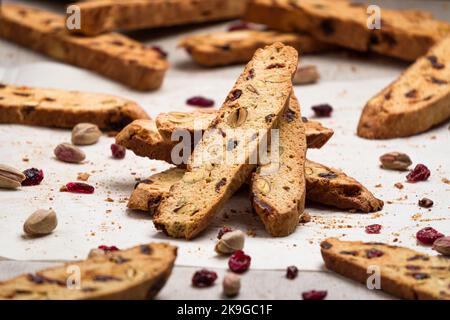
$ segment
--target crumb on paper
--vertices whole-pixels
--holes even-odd
[[[419,220],[422,216],[422,215],[421,213],[417,213],[415,214],[410,218],[414,221],[415,221]]]
[[[255,237],[256,235],[256,233],[254,229],[249,228],[248,230],[247,228],[246,234],[251,237]]]
[[[381,188],[382,186],[382,184],[377,184],[376,183],[375,188]]]
[[[68,192],[67,186],[65,185],[64,185],[60,187],[59,191],[62,192]]]
[[[300,216],[299,223],[307,223],[311,221],[311,215],[309,213],[305,212]]]
[[[90,176],[90,174],[89,173],[81,172],[82,173],[78,173],[77,178],[77,180],[82,181],[88,181],[88,180]]]
[[[111,198],[109,197],[107,198],[103,201],[109,202],[113,202],[115,201]]]
[[[450,184],[450,180],[446,178],[442,178],[442,180],[441,181],[446,184]]]
[[[404,185],[402,183],[398,182],[399,183],[395,183],[394,186],[395,187],[398,189],[400,189],[400,190],[404,188]]]
[[[25,155],[22,159],[23,162],[29,162],[29,158],[26,156]]]

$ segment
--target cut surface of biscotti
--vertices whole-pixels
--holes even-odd
[[[296,70],[298,59],[298,53],[294,48],[278,43],[259,49],[247,65],[220,109],[218,115],[195,148],[189,160],[186,174],[181,181],[173,185],[170,191],[170,195],[162,200],[153,220],[156,227],[170,236],[190,239],[196,236],[207,227],[214,215],[248,178],[255,167],[258,159],[253,162],[251,158],[262,144],[262,139],[267,138],[272,128],[278,123],[289,101],[292,88],[292,77]],[[249,142],[245,136],[249,136]]]
[[[341,209],[354,210],[367,213],[381,210],[384,204],[382,200],[375,198],[371,192],[367,190],[364,186],[354,179],[348,176],[343,172],[309,160],[307,160],[305,166],[307,197],[308,200],[336,207]]]
[[[34,274],[25,274],[0,283],[0,299],[34,300],[38,299],[53,300],[79,300],[114,299],[140,300],[153,298],[164,285],[171,273],[177,254],[177,248],[168,244],[158,243],[150,243],[128,249],[98,254],[83,261],[70,263],[60,266],[39,271]],[[74,274],[79,273],[80,277],[78,282],[74,284]]]
[[[292,233],[298,225],[300,217],[304,210],[306,189],[305,186],[305,167],[306,149],[305,127],[301,117],[300,106],[296,97],[292,93],[289,106],[284,113],[279,125],[279,146],[278,150],[279,156],[276,162],[272,162],[267,165],[258,167],[256,173],[252,174],[251,187],[251,194],[252,206],[262,221],[268,233],[274,236],[286,236]],[[274,152],[275,144],[270,152]]]
[[[245,15],[246,20],[253,22],[265,24],[272,29],[287,32],[307,32],[321,41],[361,51],[371,51],[409,61],[413,61],[427,52],[431,46],[450,34],[450,25],[446,22],[435,20],[429,14],[410,10],[397,10],[381,9],[380,28],[368,29],[368,23],[374,24],[373,15],[368,15],[368,5],[352,3],[348,1],[322,0],[251,0]]]
[[[445,121],[450,118],[450,37],[447,37],[430,50],[426,55],[419,59],[412,65],[396,80],[367,102],[360,119],[358,127],[358,135],[365,138],[374,139],[384,139],[409,136],[423,132]]]
[[[184,176],[185,170],[178,168],[172,168],[153,175],[139,182],[133,191],[130,197],[127,205],[130,209],[146,211],[152,215],[159,205],[163,197],[167,196],[172,185],[181,180]]]
[[[275,42],[280,42],[293,47],[302,54],[324,52],[332,47],[306,34],[282,33],[274,31],[242,30],[237,31],[232,31],[218,32],[189,36],[181,40],[179,46],[185,48],[195,62],[204,66],[220,66],[248,62],[252,57],[256,49],[269,45]]]
[[[247,0],[203,0],[199,1],[183,0],[158,1],[152,0],[93,0],[95,1],[81,2],[76,3],[80,10],[81,18],[81,29],[76,31],[89,35],[95,35],[107,31],[120,30],[133,30],[145,28],[154,28],[206,22],[240,17],[244,12]]]
[[[344,276],[365,284],[378,268],[380,279],[381,290],[401,298],[425,300],[433,299],[450,300],[450,259],[443,256],[429,256],[408,248],[389,245],[381,243],[352,241],[341,241],[335,238],[328,238],[321,243],[321,253],[327,268]]]
[[[109,33],[94,37],[83,37],[72,35],[67,31],[64,17],[50,12],[23,5],[3,4],[1,8],[0,19],[0,36],[4,38],[64,62],[70,64],[93,71],[113,80],[117,81],[137,90],[153,90],[161,86],[165,73],[168,68],[168,62],[159,50],[148,47],[123,35],[115,33]]]
[[[103,129],[112,129],[116,130],[121,129],[134,120],[139,119],[149,119],[149,117],[141,107],[132,101],[110,95],[103,94],[40,88],[21,86],[0,84],[0,123],[12,123],[30,125],[66,128],[71,128],[77,124],[85,122],[93,123]]]

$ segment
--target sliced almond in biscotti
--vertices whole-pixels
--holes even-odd
[[[83,37],[70,34],[66,29],[66,21],[65,17],[54,13],[23,5],[2,4],[0,16],[0,37],[4,38],[49,56],[60,61],[93,71],[113,80],[117,81],[137,90],[152,90],[160,87],[169,64],[159,50],[146,46],[123,35],[116,33],[108,33],[93,37]]]
[[[377,274],[382,278],[378,280],[382,290],[403,299],[426,300],[434,299],[441,300],[450,300],[450,259],[443,256],[430,256],[408,248],[373,242],[347,241],[342,241],[335,238],[328,238],[321,242],[321,251],[323,259],[327,268],[344,276],[357,281],[365,285],[368,283],[375,284],[370,278]]]
[[[280,42],[293,47],[303,54],[322,52],[330,49],[331,45],[326,44],[306,34],[282,33],[274,31],[243,30],[233,31],[217,32],[188,36],[180,41],[179,46],[185,48],[195,62],[204,66],[220,66],[239,63],[246,63],[251,59],[256,49],[269,45],[275,42]]]
[[[268,232],[273,236],[286,236],[292,233],[295,229],[299,222],[300,217],[304,210],[306,188],[305,187],[305,166],[306,148],[305,127],[301,117],[300,106],[296,97],[292,93],[289,106],[284,113],[279,125],[279,151],[278,163],[271,163],[267,165],[258,167],[256,173],[253,174],[251,182],[251,196],[253,208],[259,216]],[[273,145],[271,152],[276,152]],[[276,166],[270,169],[266,168],[269,166]]]
[[[29,125],[46,126],[65,128],[71,128],[80,123],[87,122],[92,123],[103,129],[110,129],[119,130],[131,122],[136,119],[150,119],[146,113],[139,105],[132,101],[110,95],[103,94],[40,88],[21,86],[0,84],[0,123],[13,123]]]
[[[155,214],[154,223],[156,227],[172,237],[182,237],[190,239],[196,236],[207,227],[213,217],[234,193],[248,178],[256,165],[251,159],[264,139],[278,122],[288,104],[292,88],[292,77],[296,69],[298,61],[297,51],[293,48],[279,43],[275,43],[262,49],[258,49],[253,58],[247,65],[219,111],[218,115],[202,138],[196,146],[188,162],[188,170],[181,181],[172,186],[169,196],[164,198]],[[245,136],[252,132],[253,141],[248,142]],[[235,135],[237,128],[244,136]],[[256,91],[247,89],[250,84]],[[255,131],[259,132],[259,137],[255,135]],[[221,157],[226,157],[219,160],[216,156]],[[233,135],[232,139],[227,134]]]
[[[320,203],[336,207],[342,209],[355,210],[363,212],[373,212],[381,210],[384,204],[382,200],[375,198],[372,193],[357,181],[340,171],[309,160],[307,160],[305,166],[306,181],[307,195],[307,199]]]
[[[366,103],[360,119],[358,127],[358,136],[370,139],[385,139],[409,136],[423,132],[445,121],[450,118],[450,37],[447,37],[429,51],[426,55],[419,59],[412,65],[396,80]]]
[[[102,253],[79,262],[69,262],[64,265],[39,271],[34,274],[25,274],[0,283],[0,299],[29,300],[95,300],[99,299],[128,300],[152,299],[165,284],[171,273],[177,254],[177,248],[168,244],[158,243],[150,243],[123,250]]]

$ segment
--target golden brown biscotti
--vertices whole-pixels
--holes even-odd
[[[443,256],[429,256],[408,248],[395,246],[379,243],[352,241],[341,241],[335,238],[327,238],[321,244],[321,253],[327,268],[344,276],[364,284],[368,283],[368,278],[374,274],[374,267],[378,267],[381,277],[380,284],[383,291],[403,299],[426,300],[450,300],[450,259]]]
[[[110,95],[102,94],[39,88],[22,86],[0,84],[0,123],[8,123],[65,128],[71,128],[80,123],[86,122],[93,123],[103,129],[108,129],[119,130],[133,121],[137,119],[149,119],[149,117],[141,107],[132,101]]]
[[[280,42],[293,47],[302,54],[322,52],[330,49],[331,46],[320,41],[307,34],[281,33],[274,31],[242,30],[235,31],[217,32],[190,36],[181,40],[179,46],[185,48],[195,62],[200,65],[210,67],[227,65],[248,62],[252,57],[256,49],[269,45],[275,42]]]
[[[447,37],[430,50],[425,56],[419,59],[412,65],[396,80],[367,102],[359,121],[357,132],[360,137],[371,139],[385,139],[409,136],[423,132],[445,121],[450,118],[450,37]]]
[[[150,299],[154,297],[165,284],[171,273],[177,253],[177,248],[168,244],[158,243],[150,243],[123,250],[110,252],[92,257],[80,262],[67,263],[63,266],[46,269],[33,274],[25,274],[6,281],[0,282],[0,299],[33,300],[70,300],[125,299],[129,300]],[[69,288],[67,284],[71,284],[78,271],[80,275],[79,289]]]
[[[258,167],[255,174],[253,172],[251,183],[251,198],[253,208],[264,224],[266,231],[273,236],[280,237],[289,235],[295,230],[304,211],[306,190],[305,185],[305,170],[306,146],[305,127],[301,117],[300,106],[296,97],[292,93],[289,106],[284,113],[279,125],[279,155],[278,162],[274,162]],[[274,144],[270,152],[274,152]]]
[[[339,170],[330,168],[321,164],[307,160],[305,166],[307,198],[309,200],[347,210],[354,210],[367,213],[381,210],[384,204],[382,200],[375,198],[372,193],[357,181]]]
[[[296,70],[298,62],[298,53],[294,48],[278,43],[259,49],[247,65],[220,109],[217,117],[211,124],[208,130],[196,146],[189,160],[186,173],[181,181],[173,185],[168,196],[162,200],[153,220],[156,227],[172,237],[193,238],[206,228],[214,216],[234,193],[249,177],[257,162],[251,160],[264,138],[268,136],[272,128],[277,125],[289,101],[292,90],[292,77]],[[254,141],[247,141],[246,136],[251,132],[250,136]]]
[[[87,35],[96,35],[108,31],[119,30],[133,30],[145,28],[154,28],[207,22],[212,21],[231,19],[240,17],[245,11],[247,0],[198,0],[194,1],[188,0],[97,0],[86,2],[79,2],[75,4],[80,8],[81,20],[81,30],[75,30]]]
[[[251,0],[246,12],[245,19],[252,22],[266,24],[269,28],[285,32],[294,32],[309,33],[321,41],[360,51],[373,51],[381,54],[398,58],[408,61],[413,61],[427,52],[431,46],[450,34],[450,24],[446,22],[435,20],[429,14],[409,10],[408,11],[381,9],[381,29],[370,30],[367,26],[368,22],[367,5],[361,4],[355,4],[345,0],[338,1],[332,0]]]
[[[162,84],[165,73],[169,66],[167,61],[158,50],[146,46],[123,35],[115,33],[110,33],[94,37],[83,37],[72,35],[66,30],[64,17],[53,13],[27,6],[7,4],[2,4],[0,18],[0,37],[4,38],[49,56],[60,61],[93,71],[113,80],[120,82],[136,90],[151,90],[159,88]]]

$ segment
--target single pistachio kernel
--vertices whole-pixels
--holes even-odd
[[[85,154],[82,150],[75,146],[71,144],[67,143],[62,143],[57,146],[54,150],[54,154],[57,158],[59,160],[64,162],[73,163],[79,163],[83,161],[86,157]]]
[[[391,152],[385,154],[380,157],[380,160],[382,168],[392,170],[404,171],[408,169],[408,168],[412,163],[412,162],[409,156],[403,153],[395,152]]]
[[[238,250],[242,250],[244,248],[245,238],[245,233],[239,230],[235,230],[233,231],[227,232],[220,238],[215,247],[215,251],[220,254],[230,254]]]
[[[223,287],[223,293],[228,297],[233,297],[238,295],[241,287],[241,283],[240,276],[234,273],[230,272],[228,272],[225,276],[222,283]]]
[[[267,195],[270,191],[271,189],[270,184],[267,180],[263,178],[259,178],[258,180],[257,178],[256,184],[255,184],[258,191],[265,195]]]
[[[177,124],[185,123],[192,120],[192,118],[191,114],[183,112],[171,112],[167,114],[168,118],[168,121]]]
[[[55,211],[51,210],[45,210],[41,209],[36,211],[31,215],[28,218],[23,225],[23,229],[25,233],[31,236],[38,236],[50,234],[57,226],[57,217]]]
[[[433,249],[445,256],[450,256],[450,236],[446,236],[448,237],[441,237],[435,240],[433,244]]]
[[[26,179],[26,177],[23,173],[16,169],[12,167],[5,165],[0,164],[0,188],[13,189],[15,189],[20,187],[22,182]]]
[[[248,113],[247,109],[240,107],[231,112],[227,119],[228,124],[233,128],[239,127],[240,126],[246,121],[248,114]]]
[[[89,123],[79,123],[73,128],[72,133],[72,143],[75,145],[89,145],[94,144],[98,141],[102,134],[97,125]]]

